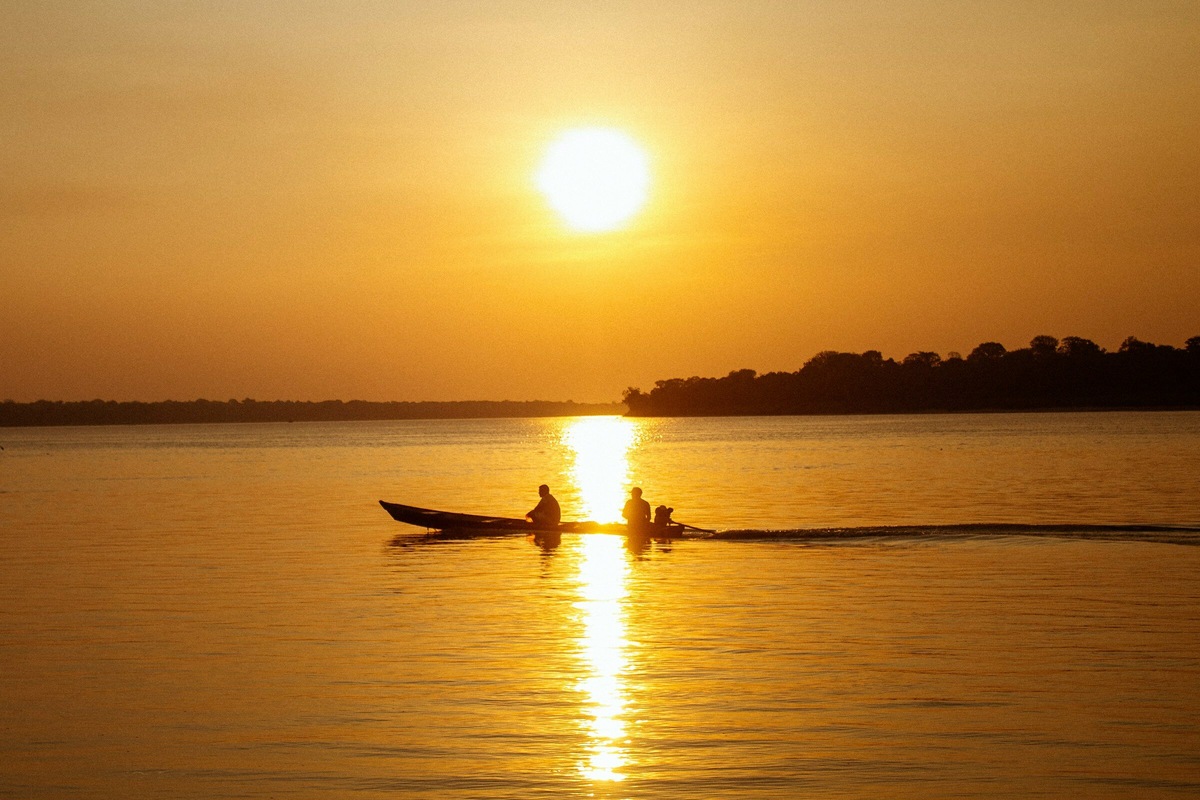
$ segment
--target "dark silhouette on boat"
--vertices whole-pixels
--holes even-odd
[[[553,525],[536,523],[523,519],[449,512],[399,504],[380,500],[380,504],[394,520],[433,531],[489,534],[516,533],[540,535],[548,534],[557,535],[564,533],[600,533],[669,538],[682,537],[686,531],[709,532],[699,528],[672,521],[660,525],[650,524],[632,528],[622,523],[602,523],[591,521],[561,521]]]

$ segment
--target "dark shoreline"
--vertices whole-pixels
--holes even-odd
[[[750,369],[736,370],[721,378],[678,378],[657,381],[649,393],[630,386],[617,403],[578,403],[571,401],[306,401],[206,400],[145,402],[75,401],[0,402],[0,427],[269,422],[516,418],[620,414],[641,418],[745,416],[814,416],[955,413],[1030,413],[1200,409],[1200,336],[1189,338],[1184,349],[1127,338],[1113,354],[1084,338],[1036,336],[1028,347],[1010,352],[998,342],[983,342],[964,359],[956,352],[944,360],[934,352],[915,352],[898,362],[872,350],[863,353],[819,352],[794,373],[774,372],[761,375]]]
[[[465,413],[417,413],[401,416],[332,417],[229,419],[167,419],[151,418],[116,421],[96,420],[92,421],[10,422],[3,412],[4,405],[35,405],[31,404],[0,404],[0,428],[136,426],[157,425],[230,424],[271,424],[305,422],[353,422],[429,420],[518,419],[575,416],[621,415],[633,419],[680,419],[768,417],[844,417],[1009,414],[1156,412],[1183,412],[1200,411],[1200,405],[1053,407],[1023,408],[995,408],[948,410],[806,412],[802,413],[714,413],[632,414],[624,410],[623,404],[546,403],[562,411],[525,412],[515,409],[510,413]],[[514,402],[512,406],[525,406]]]
[[[443,419],[492,419],[620,414],[626,409],[622,403],[587,403],[543,401],[458,401],[392,402],[348,401],[257,401],[249,400],[220,402],[206,400],[145,402],[91,401],[37,401],[30,403],[0,402],[0,428],[129,425],[321,422]]]

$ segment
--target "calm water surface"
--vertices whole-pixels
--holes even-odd
[[[0,796],[6,797],[1062,797],[1194,797],[1200,790],[1200,413],[629,420],[615,418],[0,430]],[[522,537],[446,540],[391,522],[376,500],[518,517],[533,506],[538,482],[552,484],[568,518],[612,519],[634,483],[686,522],[736,533],[636,547],[610,536],[568,536],[550,550]]]

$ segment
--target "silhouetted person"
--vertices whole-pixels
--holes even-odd
[[[653,523],[656,526],[660,526],[665,527],[672,523],[671,515],[675,509],[661,505],[655,508]]]
[[[646,527],[650,523],[651,511],[649,503],[642,498],[642,489],[635,487],[630,492],[631,496],[624,506],[622,515],[630,529]]]
[[[526,519],[533,523],[535,527],[553,529],[557,528],[561,518],[561,511],[558,502],[550,493],[548,485],[542,484],[538,489],[540,500],[536,507],[526,514]]]

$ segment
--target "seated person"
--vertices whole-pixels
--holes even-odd
[[[655,508],[653,523],[656,526],[666,526],[672,523],[671,515],[675,509],[661,505]]]
[[[543,529],[556,529],[561,519],[561,511],[558,502],[550,493],[548,485],[542,484],[538,489],[540,500],[536,507],[525,515],[526,519],[530,521],[535,527]]]
[[[639,528],[650,524],[651,513],[649,503],[642,498],[642,489],[635,487],[630,492],[631,496],[623,508],[622,515],[630,528]]]

